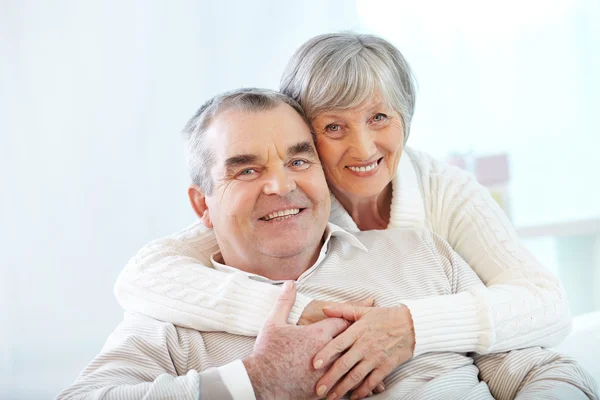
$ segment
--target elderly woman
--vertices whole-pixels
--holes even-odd
[[[405,147],[415,105],[414,83],[409,67],[400,52],[388,42],[375,36],[344,33],[323,35],[310,39],[293,56],[281,80],[281,91],[298,101],[304,109],[316,134],[316,143],[332,195],[332,209],[330,221],[350,231],[397,228],[426,228],[442,236],[465,260],[487,286],[485,291],[414,300],[398,298],[403,305],[395,310],[325,303],[299,294],[291,318],[292,323],[308,324],[329,316],[343,316],[356,322],[316,355],[314,362],[317,368],[345,351],[317,385],[318,395],[345,393],[363,381],[354,393],[355,397],[365,397],[396,367],[412,357],[427,352],[497,352],[533,346],[555,346],[569,333],[571,318],[559,281],[536,261],[518,240],[515,230],[488,192],[467,173],[437,161],[426,154]],[[256,335],[279,293],[279,288],[256,280],[235,278],[210,268],[210,256],[217,249],[214,235],[198,223],[184,231],[149,244],[132,259],[120,276],[115,288],[118,300],[125,309],[142,312],[155,318],[200,330],[221,330],[242,335]]]

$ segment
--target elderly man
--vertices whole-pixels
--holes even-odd
[[[188,193],[194,210],[206,226],[214,229],[219,249],[212,257],[213,267],[229,273],[232,281],[248,275],[275,285],[294,279],[299,292],[330,301],[355,302],[368,296],[374,298],[375,306],[386,308],[392,317],[400,298],[418,298],[469,291],[476,293],[483,285],[474,273],[441,238],[426,231],[414,230],[367,231],[351,234],[327,222],[330,209],[330,197],[308,124],[294,102],[275,92],[254,89],[231,92],[214,98],[202,107],[188,125],[188,152],[198,155],[208,180],[191,187]],[[109,339],[101,353],[59,398],[175,398],[292,399],[315,398],[315,390],[332,398],[343,396],[321,386],[323,373],[329,368],[329,360],[315,369],[311,361],[319,350],[349,326],[345,321],[356,319],[346,311],[329,313],[334,317],[306,327],[284,325],[295,289],[286,282],[285,298],[257,339],[223,332],[200,332],[155,320],[140,314],[129,314]],[[473,357],[458,353],[431,353],[415,357],[394,370],[385,379],[385,390],[378,398],[512,398],[518,395],[523,398],[595,398],[594,381],[572,360],[543,349],[533,348],[509,353]],[[355,313],[364,312],[356,306]]]

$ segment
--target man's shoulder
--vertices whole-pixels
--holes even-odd
[[[178,335],[199,333],[197,330],[189,328],[169,322],[162,321],[151,317],[140,312],[133,312],[127,311],[124,315],[123,321],[118,326],[117,331],[127,335],[131,334],[138,335],[169,335],[173,334]]]
[[[135,345],[137,343],[152,343],[158,346],[165,346],[168,348],[175,348],[180,347],[185,342],[189,343],[202,341],[202,336],[200,332],[194,329],[188,328],[171,323],[158,320],[138,312],[126,312],[122,321],[109,337],[107,344],[114,343],[130,343]]]
[[[174,324],[158,320],[139,312],[127,311],[124,315],[123,321],[118,325],[118,330],[126,332],[147,332],[149,333],[154,331],[167,329],[168,330],[177,328]]]

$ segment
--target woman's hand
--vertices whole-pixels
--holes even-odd
[[[314,368],[319,369],[326,365],[337,356],[342,355],[317,383],[316,388],[317,395],[321,397],[328,393],[327,400],[339,399],[347,392],[360,385],[357,389],[353,391],[352,399],[358,399],[368,396],[383,380],[394,369],[411,358],[413,354],[415,343],[414,327],[411,315],[407,307],[403,305],[389,308],[369,307],[363,307],[345,304],[339,304],[334,306],[328,306],[323,309],[324,314],[329,317],[339,317],[355,322],[341,334],[334,339],[315,355],[313,360]],[[345,375],[344,379],[338,382]]]
[[[369,298],[355,303],[342,303],[327,301],[313,300],[305,307],[299,320],[298,321],[297,325],[309,325],[320,321],[328,317],[323,312],[323,308],[328,307],[342,306],[345,305],[363,307],[371,307],[374,303],[373,299]]]

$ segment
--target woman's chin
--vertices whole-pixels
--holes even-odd
[[[338,186],[334,193],[339,192],[350,198],[361,199],[365,199],[379,196],[386,187],[388,182],[383,183],[378,180],[373,180],[373,182],[365,182],[358,185],[348,185]]]

